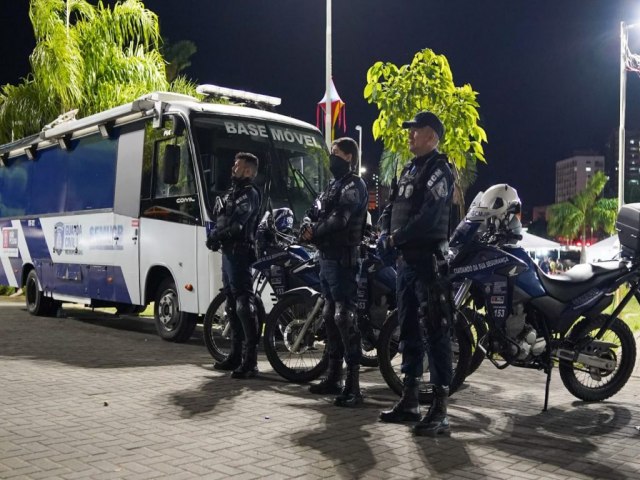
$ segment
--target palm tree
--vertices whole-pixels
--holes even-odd
[[[168,81],[173,82],[180,74],[183,71],[191,65],[190,57],[197,52],[197,47],[192,41],[186,40],[181,40],[175,43],[171,43],[165,38],[162,50],[163,56],[167,62],[166,71]]]
[[[89,115],[128,102],[150,91],[171,89],[166,76],[164,60],[160,52],[161,39],[157,15],[145,8],[141,0],[124,0],[111,7],[105,6],[101,0],[94,7],[86,0],[31,0],[29,16],[34,29],[36,46],[30,57],[32,72],[17,85],[5,85],[0,90],[0,143],[38,132],[44,125],[63,113],[77,108],[79,117]],[[196,88],[188,81],[180,77],[175,85],[179,91],[192,93]]]
[[[608,234],[612,234],[615,230],[615,221],[617,213],[617,199],[599,198],[608,179],[603,172],[597,172],[587,183],[586,188],[568,201],[552,205],[549,212],[548,233],[553,236],[561,236],[569,239],[579,236],[582,242],[581,257],[581,263],[586,262],[586,245],[587,229],[594,230],[601,228]]]

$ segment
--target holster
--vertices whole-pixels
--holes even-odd
[[[341,267],[351,268],[356,266],[359,256],[359,246],[348,247],[336,247],[328,249],[324,249],[320,251],[321,258],[327,260],[337,260]]]

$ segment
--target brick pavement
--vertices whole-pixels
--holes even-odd
[[[377,412],[394,401],[376,369],[367,369],[362,378],[367,395],[365,408],[350,410],[333,407],[328,399],[309,395],[305,388],[280,381],[261,356],[262,377],[254,381],[234,380],[210,368],[211,359],[198,337],[185,344],[169,344],[156,337],[152,323],[145,319],[125,319],[70,309],[68,318],[32,318],[20,307],[0,303],[0,478],[121,479],[256,478],[334,478],[551,479],[640,479],[640,435],[633,426],[640,424],[640,379],[636,373],[624,390],[606,403],[584,404],[567,393],[556,373],[553,378],[549,412],[541,413],[545,378],[543,373],[513,368],[500,371],[485,363],[468,381],[466,386],[452,398],[450,411],[453,433],[450,439],[412,438],[406,426],[377,423]]]

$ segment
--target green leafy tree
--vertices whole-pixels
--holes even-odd
[[[383,139],[384,151],[380,166],[381,180],[387,184],[396,176],[406,161],[412,157],[408,147],[407,132],[402,126],[402,122],[412,117],[419,111],[429,110],[438,115],[445,127],[445,136],[438,149],[447,154],[459,171],[469,168],[471,173],[462,181],[459,174],[457,182],[459,188],[463,189],[463,183],[472,181],[477,160],[485,162],[482,143],[487,141],[486,133],[478,123],[479,118],[477,94],[469,84],[458,87],[454,85],[452,72],[445,56],[435,54],[431,49],[425,49],[416,53],[411,63],[399,67],[392,63],[377,62],[367,71],[367,82],[364,92],[365,99],[379,108],[379,114],[372,127],[372,132],[375,139]]]
[[[581,263],[586,262],[586,245],[587,231],[601,230],[610,235],[615,232],[615,222],[617,214],[617,200],[612,198],[599,198],[608,179],[603,172],[597,172],[587,183],[586,188],[568,201],[552,205],[549,211],[548,233],[552,236],[560,236],[568,239],[579,237],[582,243],[581,256]]]
[[[4,85],[0,91],[0,143],[36,133],[60,114],[76,109],[79,118],[131,101],[149,91],[171,90],[192,94],[195,86],[180,76],[173,87],[167,80],[164,60],[160,52],[161,38],[157,16],[139,0],[118,1],[112,8],[99,0],[95,6],[84,0],[31,0],[29,15],[34,30],[36,45],[30,57],[32,72],[17,85]]]

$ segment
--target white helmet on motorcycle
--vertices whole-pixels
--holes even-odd
[[[501,226],[514,233],[520,234],[522,226],[517,215],[520,213],[521,203],[517,191],[512,187],[507,184],[498,184],[491,187],[484,192],[480,192],[474,199],[470,206],[466,219],[474,222],[481,221],[486,224],[493,224],[497,227]]]

